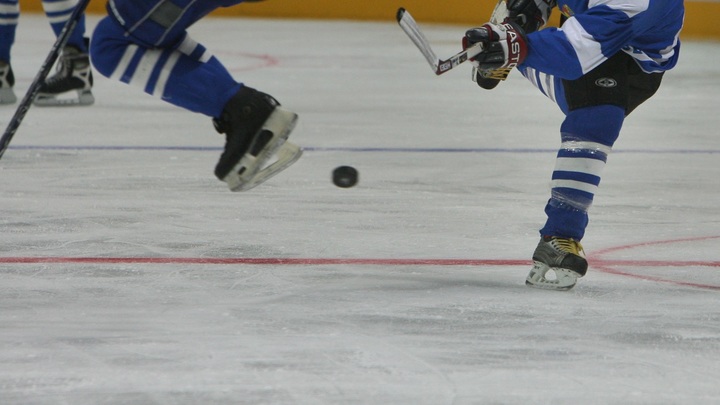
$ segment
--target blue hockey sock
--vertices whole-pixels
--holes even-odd
[[[77,1],[69,2],[65,0],[43,0],[42,3],[45,13],[56,36],[58,37],[77,5]],[[83,14],[75,27],[68,40],[67,45],[75,47],[83,53],[89,52],[84,38],[85,30],[85,16]]]
[[[17,0],[0,0],[0,60],[9,63],[11,58],[11,49],[15,39],[15,34],[19,16],[19,5]]]
[[[624,110],[619,106],[603,105],[579,109],[569,113],[562,125],[562,145],[557,155],[555,168],[553,172],[551,186],[551,197],[545,208],[548,219],[545,225],[540,231],[541,235],[558,236],[581,240],[588,224],[588,212],[601,179],[601,174],[612,146],[617,138],[624,119]]]

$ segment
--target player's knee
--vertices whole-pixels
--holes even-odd
[[[586,107],[570,111],[561,125],[561,133],[564,141],[568,140],[585,141],[594,142],[611,147],[617,139],[623,124],[625,115],[625,110],[621,107],[613,105],[600,105],[596,106]]]
[[[122,57],[129,43],[122,35],[114,21],[109,18],[105,18],[99,22],[92,36],[90,46],[91,61],[96,71],[106,77],[110,77],[114,71]],[[120,32],[120,36],[118,38],[118,32]]]
[[[112,70],[111,64],[106,56],[104,55],[102,47],[94,46],[99,42],[93,39],[90,51],[92,64],[95,70],[103,76],[108,77],[112,74],[113,68]]]

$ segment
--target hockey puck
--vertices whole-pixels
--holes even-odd
[[[357,184],[358,180],[358,171],[354,167],[350,166],[339,166],[333,170],[332,175],[332,180],[334,184],[338,187],[343,188],[348,188],[352,187]]]

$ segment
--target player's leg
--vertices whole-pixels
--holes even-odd
[[[552,180],[551,197],[546,206],[547,222],[541,230],[541,239],[533,256],[534,266],[525,282],[530,285],[543,288],[558,289],[568,289],[574,286],[577,278],[585,274],[587,266],[580,243],[588,223],[588,211],[593,201],[608,154],[617,138],[626,116],[655,93],[661,84],[663,73],[648,74],[643,72],[629,55],[620,53],[580,79],[572,81],[557,81],[552,77],[525,69],[522,73],[550,98],[554,100],[567,115],[561,127],[562,146],[558,153]],[[551,269],[555,272],[555,278],[549,280],[546,276]]]
[[[35,101],[35,105],[47,106],[70,105],[90,105],[94,103],[94,97],[91,90],[93,85],[92,71],[88,51],[88,43],[85,37],[85,16],[83,15],[78,22],[70,36],[58,61],[56,74],[46,79],[39,91]],[[77,4],[77,0],[43,0],[42,4],[51,26],[56,35],[59,35]]]
[[[612,146],[620,132],[625,113],[624,108],[613,105],[604,104],[576,109],[569,112],[561,127],[561,135],[562,143],[557,155],[551,182],[551,196],[544,209],[548,220],[540,231],[541,239],[533,255],[534,265],[526,281],[528,285],[554,289],[568,289],[575,285],[576,279],[585,275],[588,265],[580,244],[588,224],[588,213],[600,182],[603,169]],[[554,273],[554,279],[547,276],[551,269]]]
[[[300,155],[299,148],[285,142],[297,119],[296,114],[282,109],[274,98],[237,82],[216,57],[210,54],[205,47],[191,39],[185,32],[174,48],[152,48],[135,42],[112,17],[101,20],[93,34],[91,49],[93,63],[98,72],[108,77],[140,88],[145,92],[182,108],[212,117],[217,130],[226,135],[226,146],[215,171],[216,176],[226,182],[233,191],[247,190],[292,164]],[[266,166],[272,157],[279,158],[275,164]]]
[[[11,65],[11,49],[15,39],[15,34],[19,16],[19,5],[18,0],[0,0],[0,104],[11,104],[16,102],[17,98],[13,90],[15,82],[14,76]]]
[[[552,77],[524,69],[523,74],[549,97],[556,102],[567,115],[561,126],[561,147],[558,152],[551,182],[551,196],[545,207],[547,221],[540,231],[541,239],[533,255],[534,266],[526,280],[527,285],[552,289],[569,289],[575,285],[577,278],[584,276],[588,266],[580,244],[588,224],[588,213],[599,185],[607,157],[622,128],[629,100],[629,89],[628,68],[635,62],[622,52],[579,79],[570,81],[565,80],[559,81]]]

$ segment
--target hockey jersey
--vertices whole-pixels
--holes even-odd
[[[241,3],[246,0],[109,0],[106,7],[109,15],[130,35],[147,46],[152,47],[158,47],[173,46],[173,38],[178,38],[178,34],[214,10],[221,7],[227,7]]]
[[[643,71],[649,73],[662,72],[673,68],[677,62],[680,46],[679,34],[683,24],[684,16],[683,0],[559,0],[557,7],[566,19],[560,28],[548,28],[528,34],[527,38],[529,51],[523,65],[545,73],[566,79],[576,79],[598,66],[610,57],[620,51],[628,53],[635,59]]]

